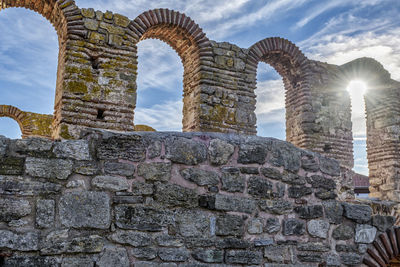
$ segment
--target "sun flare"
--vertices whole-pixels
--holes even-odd
[[[365,94],[367,90],[367,85],[364,81],[358,80],[351,80],[349,84],[346,89],[351,95],[361,95],[361,96]]]

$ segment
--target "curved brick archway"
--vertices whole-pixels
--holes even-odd
[[[285,89],[286,115],[286,140],[302,148],[310,149],[310,133],[312,130],[315,119],[311,111],[311,94],[309,88],[309,68],[310,62],[295,44],[285,39],[277,37],[272,37],[261,40],[249,48],[249,71],[256,75],[258,64],[260,61],[271,65],[282,77]],[[252,87],[256,88],[255,82]]]
[[[27,114],[19,109],[13,106],[7,105],[0,105],[0,117],[6,117],[10,118],[14,120],[18,123],[19,126],[23,137],[30,136],[32,133],[32,128],[29,124],[28,126],[29,121],[27,119]]]
[[[136,40],[136,44],[142,40],[147,39],[158,39],[165,42],[169,45],[177,52],[181,59],[184,68],[183,87],[184,102],[183,113],[183,131],[200,131],[199,121],[200,103],[198,99],[200,94],[201,74],[201,65],[208,61],[213,62],[211,43],[201,28],[189,17],[182,13],[167,9],[154,9],[143,13],[131,22],[129,28]]]
[[[368,266],[372,267],[399,266],[393,263],[399,263],[398,259],[400,255],[400,227],[394,227],[385,231],[376,237],[374,242],[370,245],[365,256],[364,255],[363,263]]]

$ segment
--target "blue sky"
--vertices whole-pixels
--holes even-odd
[[[378,60],[390,71],[393,79],[400,80],[400,4],[398,0],[272,0],[268,1],[254,0],[120,0],[76,0],[77,5],[82,8],[90,7],[103,11],[110,10],[127,16],[132,19],[146,10],[156,8],[168,8],[183,12],[201,26],[210,39],[218,41],[227,41],[246,48],[263,38],[277,36],[286,38],[297,44],[308,58],[340,65],[359,57],[368,56]],[[0,11],[0,104],[14,105],[25,111],[52,114],[54,101],[58,48],[57,35],[52,26],[42,17],[32,11],[18,8],[12,8]],[[182,81],[183,69],[179,57],[169,46],[157,40],[146,40],[139,43],[138,96],[135,123],[149,125],[159,130],[181,130],[182,94]],[[257,103],[258,134],[262,136],[270,136],[285,139],[284,108],[284,88],[280,77],[268,64],[260,63],[258,72]],[[366,173],[365,145],[365,133],[357,133],[355,164],[358,172]],[[0,117],[0,134],[13,138],[21,136],[18,125],[10,119]],[[354,119],[355,126],[359,128],[364,114],[360,111]]]

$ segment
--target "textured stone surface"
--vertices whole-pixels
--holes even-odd
[[[271,213],[280,215],[285,214],[292,212],[293,208],[293,206],[290,202],[282,200],[261,200],[259,203],[260,209]]]
[[[164,261],[180,262],[184,262],[188,259],[189,255],[189,254],[186,250],[174,248],[160,248],[158,252],[158,256]]]
[[[253,200],[249,198],[247,198],[237,197],[218,194],[215,197],[215,209],[225,211],[235,211],[240,212],[251,213],[255,210],[256,206],[256,202]]]
[[[96,263],[97,266],[102,267],[114,266],[117,267],[129,267],[130,265],[128,255],[125,248],[106,248],[104,252]]]
[[[36,203],[36,224],[40,227],[47,228],[52,226],[54,222],[55,214],[55,202],[56,201],[52,200],[42,199],[44,200],[38,200]]]
[[[188,207],[186,208],[196,207],[198,204],[198,196],[194,190],[183,187],[179,185],[171,184],[160,184],[156,186],[155,199],[159,202],[163,204],[168,207]]]
[[[60,184],[45,182],[36,181],[35,179],[29,180],[31,179],[26,179],[22,177],[4,176],[0,176],[0,194],[9,195],[32,196],[36,195],[40,195],[55,194],[60,192],[62,187]]]
[[[234,151],[234,146],[230,144],[225,141],[218,139],[213,139],[210,143],[208,150],[208,153],[210,158],[210,162],[214,165],[222,165],[226,164],[232,155]]]
[[[53,255],[64,254],[87,253],[98,253],[102,251],[104,246],[104,242],[103,238],[97,235],[91,235],[89,236],[72,238],[67,240],[65,237],[58,238],[60,237],[47,237],[45,242],[42,246],[40,251],[42,255]]]
[[[23,174],[24,160],[21,158],[7,157],[9,158],[0,158],[0,175],[19,175]]]
[[[221,189],[228,192],[243,192],[245,188],[245,181],[244,177],[240,175],[240,171],[239,168],[233,167],[224,167],[222,170],[222,178],[221,176],[222,185]]]
[[[72,193],[67,193],[61,197],[59,205],[59,214],[62,224],[67,227],[82,228],[87,228],[85,227],[94,228],[105,229],[109,227],[111,218],[110,217],[110,200],[107,194],[103,192],[70,192]]]
[[[244,221],[242,217],[241,216],[231,215],[228,215],[224,216],[219,216],[216,221],[216,235],[225,236],[239,236],[243,235],[244,231]]]
[[[185,169],[180,172],[183,177],[183,178],[196,184],[200,186],[213,185],[217,185],[220,181],[219,174],[213,171],[209,171],[196,168],[187,168],[189,169]]]
[[[379,231],[383,231],[382,232],[391,227],[395,224],[395,219],[393,216],[389,216],[375,215],[376,216],[372,216],[372,225],[376,227]]]
[[[292,262],[293,252],[291,248],[286,246],[272,245],[274,246],[269,246],[265,247],[264,252],[264,256],[269,262],[282,263],[288,263]]]
[[[372,212],[372,208],[370,207],[371,206],[354,204],[345,203],[343,204],[344,212],[344,216],[359,223],[361,223],[368,222],[371,218]]]
[[[328,222],[324,220],[310,220],[307,224],[307,229],[310,235],[314,237],[324,238],[322,239],[324,239],[328,237],[329,226],[330,226],[329,222]]]
[[[97,176],[92,179],[92,184],[95,188],[113,191],[124,191],[129,189],[129,185],[125,179],[120,177],[106,175],[108,176]]]
[[[241,144],[239,148],[239,153],[238,162],[241,163],[245,164],[254,163],[263,164],[267,155],[268,151],[268,146],[267,144],[259,143],[250,143],[246,144]]]
[[[343,208],[341,204],[341,203],[334,201],[329,201],[323,203],[325,214],[330,223],[339,224],[342,222],[343,218],[342,219],[343,212]]]
[[[272,217],[274,218],[269,218],[266,220],[265,229],[264,227],[265,232],[270,233],[270,234],[273,233],[279,232],[281,228],[281,225],[279,220],[280,219]]]
[[[57,159],[47,159],[31,158],[27,158],[25,163],[26,173],[34,177],[50,178],[54,178],[62,180],[66,180],[71,173],[73,164],[71,160]]]
[[[358,224],[356,225],[355,234],[355,242],[358,243],[371,243],[374,241],[377,231],[377,229],[373,226],[366,224]]]
[[[136,135],[129,135],[131,136],[117,137],[119,136],[112,137],[102,140],[97,151],[97,156],[99,159],[114,160],[122,159],[129,160],[135,162],[139,162],[145,160],[146,150],[146,146],[143,140],[140,136]]]
[[[129,177],[133,176],[135,172],[135,166],[132,164],[125,163],[119,162],[106,162],[104,165],[104,171],[108,174],[119,175]]]
[[[213,250],[209,249],[211,250],[197,250],[192,253],[193,258],[201,262],[208,263],[222,263],[224,258],[224,254],[223,250]]]
[[[115,231],[110,237],[112,241],[122,244],[127,244],[134,247],[144,247],[150,245],[152,240],[151,236],[149,234],[140,232],[127,230],[128,231],[120,230]]]
[[[0,200],[0,221],[4,221],[7,222],[21,218],[31,213],[32,209],[31,204],[26,200],[10,198],[5,198],[1,197]]]
[[[20,251],[34,251],[39,249],[39,240],[40,236],[38,232],[29,232],[21,234],[20,234],[5,230],[0,230],[0,247]]]
[[[93,266],[94,264],[94,260],[89,257],[82,257],[77,256],[79,257],[64,257],[62,261],[61,267],[74,267],[89,266]]]
[[[20,267],[32,267],[36,266],[45,267],[54,267],[59,266],[59,264],[57,258],[53,257],[41,256],[11,256],[13,257],[6,258],[3,267],[13,267],[17,266]],[[73,267],[77,266],[72,264],[70,265],[62,265],[62,267],[66,266]]]
[[[249,194],[256,197],[269,198],[273,197],[272,187],[272,183],[267,180],[267,179],[261,177],[255,176],[253,176],[249,178],[248,183],[248,188],[247,190]]]
[[[69,158],[77,160],[91,160],[91,158],[89,150],[89,145],[87,141],[85,140],[69,140],[71,141],[66,141],[56,142],[53,151],[57,158]]]
[[[295,211],[298,213],[300,218],[307,219],[314,219],[319,218],[323,216],[323,209],[322,205],[311,205],[307,206],[299,206],[295,208]]]
[[[188,165],[195,165],[201,163],[205,161],[207,157],[207,149],[205,145],[201,142],[184,138],[177,138],[175,139],[170,139],[166,144],[166,157],[170,159],[171,161]]]
[[[171,163],[155,162],[157,163],[145,163],[138,165],[138,175],[143,177],[145,180],[152,181],[167,181],[170,179],[171,175]]]
[[[295,219],[288,219],[283,221],[283,226],[282,233],[285,235],[301,235],[305,233],[305,225],[304,221],[299,220]]]
[[[354,229],[352,226],[344,224],[342,224],[335,228],[332,233],[332,237],[337,240],[347,240],[354,237]]]
[[[235,264],[244,264],[248,265],[255,264],[260,264],[262,260],[262,253],[260,252],[245,251],[239,250],[228,250],[225,255],[225,259],[226,263]]]

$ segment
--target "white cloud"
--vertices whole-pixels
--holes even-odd
[[[256,91],[257,99],[256,110],[257,120],[257,124],[261,124],[269,122],[281,122],[285,120],[285,93],[282,80],[270,80],[266,81],[258,82]]]

